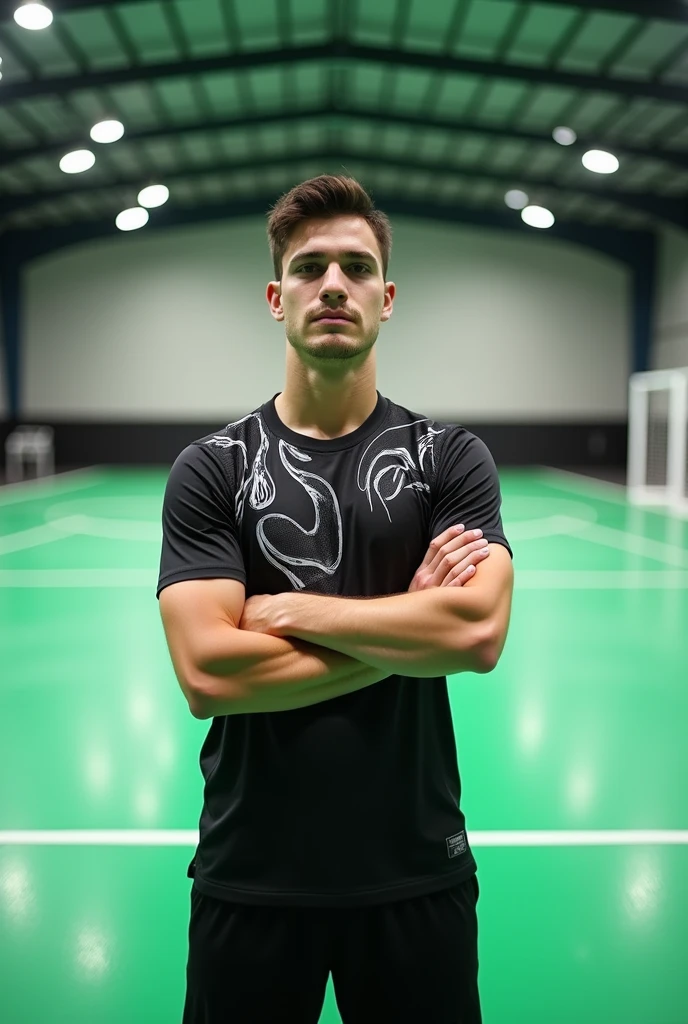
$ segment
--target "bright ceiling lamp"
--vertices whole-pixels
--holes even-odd
[[[522,210],[521,216],[524,222],[530,226],[537,228],[544,229],[552,227],[555,222],[553,214],[547,209],[539,206],[531,205]]]
[[[512,209],[516,210],[520,210],[527,206],[529,202],[529,196],[524,192],[520,190],[510,190],[505,195],[504,199],[507,206]]]
[[[53,15],[49,8],[42,3],[30,1],[23,3],[14,11],[14,20],[20,27],[31,30],[39,30],[47,28],[53,22]]]
[[[90,135],[92,140],[96,142],[105,144],[112,143],[121,139],[124,133],[124,126],[119,120],[104,120],[94,125],[91,130]]]
[[[116,226],[123,231],[129,231],[138,229],[144,226],[149,220],[149,216],[148,211],[140,207],[135,207],[121,212],[116,219]]]
[[[169,189],[163,185],[152,185],[143,189],[138,195],[137,200],[142,207],[153,208],[164,205],[167,201],[169,197]]]
[[[552,135],[553,139],[559,144],[563,146],[568,146],[574,144],[577,140],[577,135],[575,131],[570,128],[563,126],[558,126],[553,130]]]
[[[62,158],[59,165],[61,170],[65,173],[74,174],[83,172],[91,168],[95,162],[95,156],[90,150],[79,150],[67,154]]]
[[[608,152],[600,150],[590,150],[583,155],[582,162],[587,169],[596,173],[605,174],[610,174],[616,172],[619,167],[619,160],[612,154]]]

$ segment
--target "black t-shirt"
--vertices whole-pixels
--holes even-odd
[[[199,758],[205,782],[199,844],[189,872],[202,893],[246,904],[331,907],[367,906],[422,895],[455,885],[476,871],[460,806],[461,785],[446,677],[421,678],[393,675],[364,689],[300,709],[214,717]],[[399,406],[379,393],[375,410],[355,431],[331,440],[318,440],[290,430],[278,419],[274,398],[247,416],[184,448],[171,469],[164,499],[162,552],[158,590],[181,580],[223,577],[246,584],[246,597],[296,590],[346,597],[372,597],[406,592],[432,538],[456,523],[483,530],[485,539],[509,547],[502,530],[500,486],[494,462],[484,443],[462,427],[438,422]]]

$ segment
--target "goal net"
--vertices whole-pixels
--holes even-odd
[[[633,504],[663,506],[679,512],[688,512],[688,367],[633,374],[630,379],[629,394],[629,432],[627,485],[629,501]]]

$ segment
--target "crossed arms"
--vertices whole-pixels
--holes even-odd
[[[501,544],[489,544],[490,557],[480,565],[471,579],[460,587],[442,586],[384,597],[354,599],[295,592],[246,598],[243,584],[231,579],[193,580],[173,584],[160,593],[160,610],[175,673],[193,715],[198,718],[304,707],[370,686],[393,674],[422,678],[469,671],[487,674],[496,666],[506,641],[513,589],[513,570],[509,552]]]

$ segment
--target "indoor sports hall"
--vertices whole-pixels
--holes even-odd
[[[680,0],[376,0],[375,4],[326,0],[48,0],[42,5],[0,0],[0,804],[0,1022],[7,1024],[176,1024],[184,1006],[191,861],[204,794],[198,756],[211,722],[193,717],[174,674],[157,599],[164,494],[172,465],[185,447],[243,418],[284,389],[285,327],[271,319],[264,291],[274,276],[266,232],[268,210],[292,186],[322,174],[354,176],[394,227],[388,278],[396,283],[394,313],[375,341],[378,392],[422,417],[467,428],[488,446],[500,476],[503,530],[513,552],[514,588],[508,638],[494,670],[447,675],[467,834],[478,867],[479,983],[484,1024],[688,1024],[688,17]],[[347,1021],[329,977],[319,1024],[393,1024],[380,1016]],[[395,485],[413,458],[397,449],[385,453]],[[298,1024],[287,1008],[274,1024]]]

